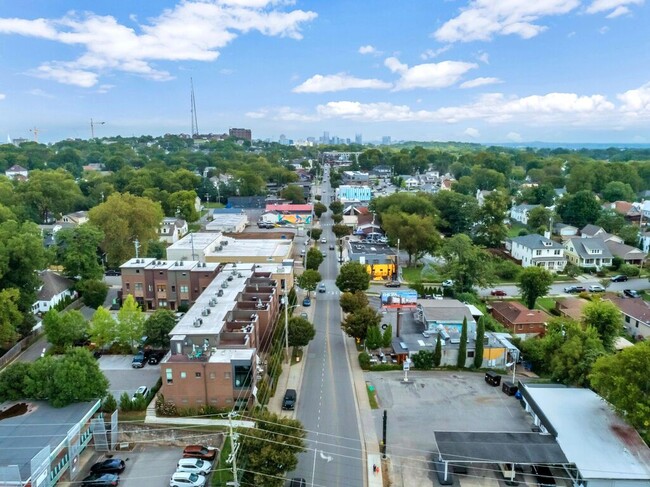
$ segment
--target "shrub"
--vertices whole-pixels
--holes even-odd
[[[119,407],[122,412],[127,412],[133,410],[133,404],[131,400],[131,398],[128,394],[128,393],[125,392],[120,396]]]
[[[509,260],[496,258],[494,261],[494,271],[495,275],[501,279],[508,280],[516,280],[521,272],[522,268],[514,262]]]
[[[638,277],[640,273],[640,271],[639,267],[634,265],[628,264],[622,264],[619,269],[620,273],[625,275],[629,277]]]
[[[528,231],[524,229],[523,229],[518,232],[518,236],[524,236],[528,235]]]
[[[360,366],[363,370],[369,370],[370,368],[370,355],[364,351],[360,353],[358,357]]]
[[[155,407],[157,416],[178,416],[178,410],[175,404],[165,401],[164,395],[159,395],[156,401]]]
[[[110,394],[103,400],[101,408],[102,412],[109,414],[113,413],[117,408],[118,406],[117,402],[115,398],[112,394]]]

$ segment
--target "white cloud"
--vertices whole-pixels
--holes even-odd
[[[349,89],[388,89],[392,87],[391,83],[386,82],[376,79],[364,79],[351,76],[343,73],[332,75],[324,75],[317,74],[308,79],[292,90],[295,93],[317,93],[341,91]]]
[[[359,47],[358,52],[363,55],[369,55],[367,54],[374,55],[381,55],[381,52],[377,50],[374,46],[370,45],[366,45]]]
[[[426,50],[420,55],[421,59],[426,60],[433,59],[439,56],[450,49],[452,46],[449,44],[447,45],[434,50],[432,49],[428,49]]]
[[[542,1],[520,0],[472,0],[467,7],[463,9],[458,16],[448,21],[432,34],[436,39],[442,42],[466,42],[478,40],[487,41],[498,35],[516,35],[527,40],[546,30],[546,26],[534,23],[545,16],[566,14],[580,5],[580,0],[548,0]]]
[[[86,88],[95,85],[101,73],[117,70],[135,74],[154,80],[164,80],[172,78],[169,73],[155,68],[152,64],[158,61],[179,61],[186,60],[206,62],[214,61],[219,55],[219,51],[240,35],[256,30],[263,35],[287,37],[295,39],[302,38],[300,27],[316,18],[317,14],[309,11],[297,10],[285,11],[275,7],[291,2],[262,0],[223,0],[212,2],[193,0],[184,0],[174,7],[166,10],[146,24],[140,24],[135,28],[120,24],[114,17],[97,15],[92,13],[78,14],[72,12],[60,19],[42,19],[29,20],[13,18],[0,18],[0,34],[30,36],[81,48],[82,54],[74,61],[54,61],[45,63],[35,70],[35,75]]]
[[[472,138],[476,138],[480,137],[480,132],[476,128],[468,127],[463,133],[468,136]]]
[[[489,64],[489,54],[486,52],[480,52],[477,57],[477,59],[485,64]]]
[[[467,71],[477,68],[477,64],[457,61],[443,61],[439,63],[429,63],[417,65],[409,68],[407,64],[402,64],[396,57],[390,57],[385,60],[385,64],[393,73],[397,73],[401,76],[395,85],[395,90],[408,90],[418,88],[427,88],[431,89],[448,87],[456,83]]]
[[[500,79],[495,77],[479,77],[474,79],[463,82],[460,86],[461,89],[467,89],[482,86],[494,84],[498,84],[504,82]]]
[[[2,93],[0,93],[0,100],[2,100],[6,98],[6,95]]]
[[[636,89],[629,90],[616,96],[622,103],[620,109],[627,117],[634,118],[650,118],[650,83],[647,83]]]
[[[307,115],[291,108],[292,107],[279,107],[277,108],[263,108],[256,111],[247,112],[245,115],[250,118],[255,119],[270,119],[279,121],[296,122],[310,122],[317,121],[318,117],[315,115]]]
[[[611,11],[607,18],[612,18],[629,13],[630,9],[626,6],[631,5],[642,5],[645,0],[593,0],[591,4],[586,9],[586,13],[593,14],[604,12]]]
[[[53,95],[50,94],[41,89],[37,88],[29,90],[26,92],[31,95],[46,98],[53,98]]]
[[[513,132],[509,132],[506,136],[506,139],[513,142],[521,142],[523,139],[521,135],[519,133],[512,131]]]
[[[608,26],[602,26],[599,30],[598,32],[603,35],[607,33],[610,29]]]
[[[97,93],[104,94],[108,92],[113,88],[115,87],[115,85],[109,84],[102,84],[98,87],[97,92]]]

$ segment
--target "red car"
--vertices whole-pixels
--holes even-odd
[[[502,297],[507,296],[507,294],[505,291],[497,289],[495,289],[491,291],[491,295],[493,296]]]
[[[198,458],[209,461],[214,461],[216,456],[218,452],[218,449],[201,445],[189,445],[184,448],[183,453],[183,458]]]

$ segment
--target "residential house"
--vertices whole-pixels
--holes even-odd
[[[581,238],[575,237],[567,240],[564,244],[565,250],[565,254],[569,262],[579,267],[593,269],[598,269],[611,266],[613,257],[604,240],[600,237],[588,238]]]
[[[64,215],[61,220],[61,223],[65,224],[69,224],[75,226],[77,226],[87,222],[89,220],[87,211],[80,211]]]
[[[614,201],[616,202],[606,203],[602,206],[605,211],[611,211],[615,213],[623,216],[628,222],[639,223],[641,218],[641,205],[637,203],[632,203],[625,201]]]
[[[46,270],[39,273],[39,277],[41,284],[37,294],[37,300],[32,306],[33,313],[45,313],[67,298],[75,296],[75,291],[73,290],[74,282],[71,280],[55,272]]]
[[[370,219],[364,223],[372,222],[372,215],[368,207],[360,204],[350,204],[344,208],[343,213],[343,224],[352,227],[354,230],[360,222],[360,217],[365,215],[369,215]]]
[[[650,232],[649,230],[645,230],[641,232],[640,237],[641,247],[643,251],[647,253],[650,252]]]
[[[531,210],[540,206],[540,205],[519,204],[512,207],[510,211],[510,219],[523,224],[524,225],[528,225],[528,217]]]
[[[618,257],[628,264],[639,265],[645,261],[647,253],[637,248],[618,241],[613,239],[608,239],[604,241],[609,250],[614,257]]]
[[[614,297],[609,299],[621,310],[623,318],[623,324],[625,329],[628,334],[639,339],[650,339],[650,304],[642,299],[624,298]]]
[[[417,190],[420,185],[420,181],[417,177],[409,176],[400,176],[403,178],[403,182],[404,186],[407,190]]]
[[[494,318],[502,324],[510,331],[517,336],[523,338],[530,338],[536,336],[543,335],[546,331],[546,326],[551,317],[550,315],[543,311],[534,309],[532,310],[517,301],[495,301],[491,303],[491,313]]]
[[[5,171],[5,176],[10,179],[15,180],[24,180],[28,179],[29,171],[23,167],[17,164],[13,165]]]
[[[387,165],[378,165],[373,168],[371,172],[375,174],[377,177],[382,178],[390,178],[392,174],[392,167]]]
[[[369,174],[365,172],[355,171],[342,171],[342,182],[349,184],[369,184]]]
[[[483,206],[485,202],[485,198],[490,194],[492,193],[492,191],[484,190],[477,190],[476,195],[476,199],[479,207]]]
[[[555,309],[559,314],[561,316],[572,319],[577,321],[581,321],[583,316],[583,310],[588,301],[575,297],[563,297],[556,299]]]
[[[567,260],[564,247],[560,244],[544,236],[537,234],[531,234],[510,239],[511,255],[514,259],[519,260],[524,268],[533,266],[542,267],[551,272],[562,272],[566,266]]]
[[[560,236],[564,240],[578,235],[579,231],[577,227],[570,225],[562,223],[557,223],[553,225],[553,234]]]
[[[592,224],[588,224],[580,230],[581,237],[586,238],[601,237],[609,235],[602,227]]]
[[[159,232],[159,240],[166,243],[171,244],[175,243],[188,233],[189,230],[187,222],[183,219],[174,217],[165,217],[160,225]]]
[[[444,176],[440,184],[440,190],[450,190],[452,189],[452,185],[457,181],[451,177]]]

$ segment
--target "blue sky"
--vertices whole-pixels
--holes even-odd
[[[276,140],[282,134],[296,140],[325,132],[345,138],[360,133],[367,142],[389,135],[395,140],[456,140],[482,142],[552,141],[557,142],[650,142],[650,13],[645,0],[204,0],[137,2],[25,0],[0,4],[0,137],[31,137],[30,128],[38,127],[40,141],[90,137],[90,119],[106,122],[95,130],[97,136],[178,133],[190,131],[190,76],[194,83],[200,132],[224,133],[230,127],[251,127],[254,137]]]

